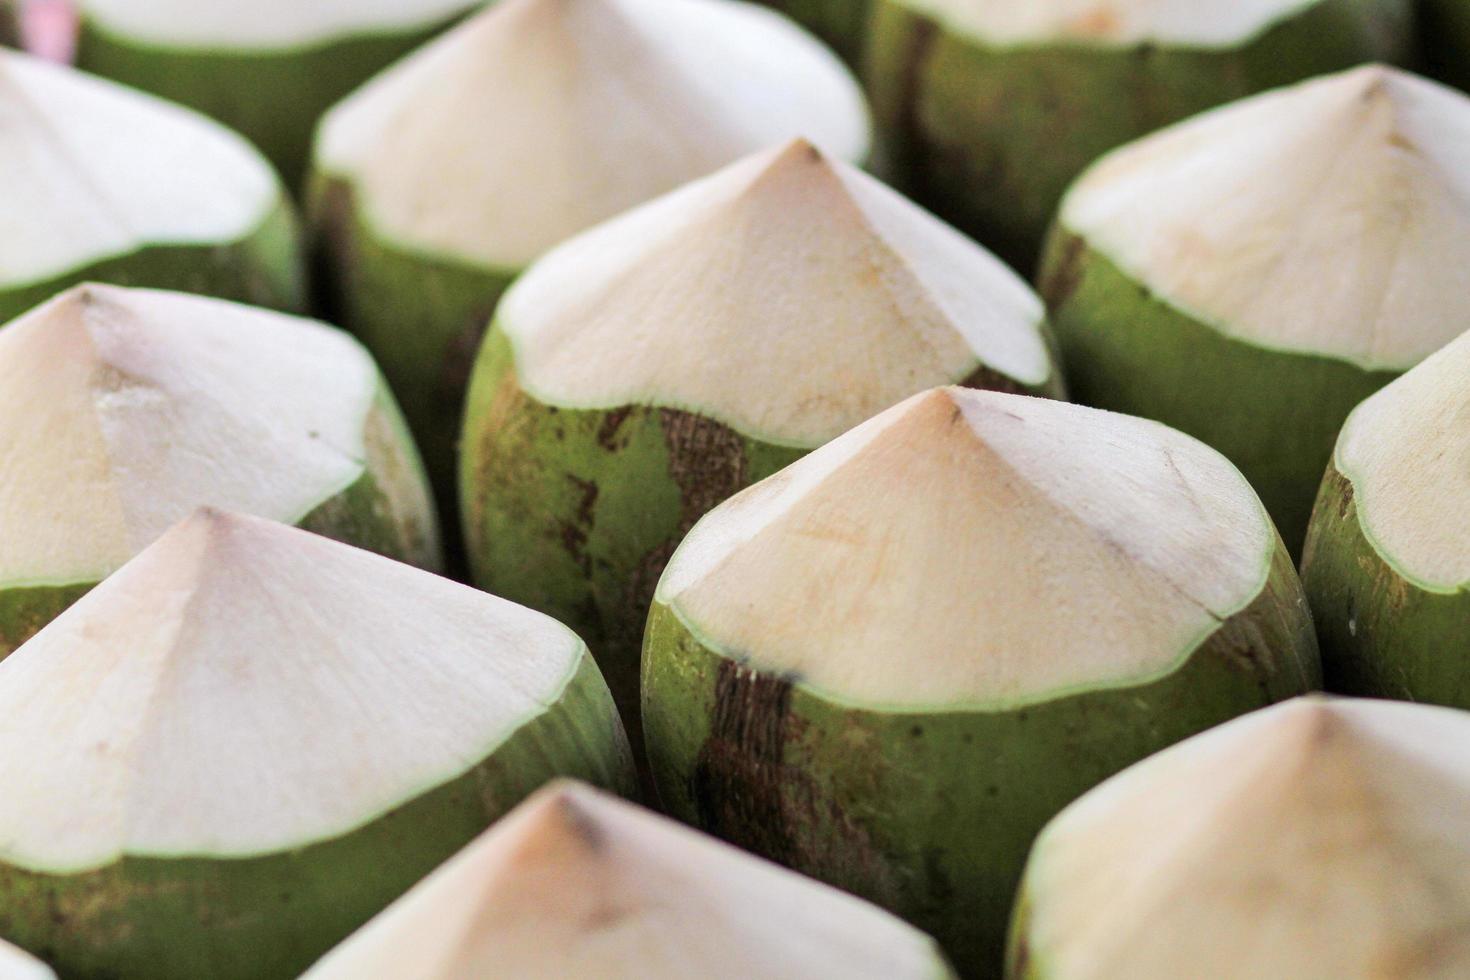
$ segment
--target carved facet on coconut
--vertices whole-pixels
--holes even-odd
[[[1320,669],[1310,616],[1289,557],[1261,504],[1239,472],[1214,450],[1158,423],[1042,399],[949,387],[920,393],[715,508],[684,538],[659,584],[643,648],[643,716],[646,744],[661,798],[669,812],[779,862],[882,904],[937,937],[965,976],[998,975],[1010,902],[1032,838],[1046,820],[1092,785],[1154,751],[1224,720],[1317,687]]]
[[[1274,87],[1373,60],[1399,61],[1411,52],[1409,0],[1232,0],[1220,3],[1173,0],[876,0],[867,65],[875,112],[905,190],[1027,273],[1033,267],[1055,209],[1069,183],[1100,154],[1199,112]]]
[[[1464,299],[1466,258],[1470,256],[1470,97],[1407,73],[1371,66],[1281,90],[1214,111],[1117,151],[1091,168],[1066,197],[1040,278],[1078,401],[1163,421],[1208,442],[1238,465],[1262,497],[1293,553],[1299,553],[1317,490],[1341,424],[1357,403],[1470,327]]]
[[[861,90],[833,54],[778,13],[732,0],[505,0],[384,73],[332,110],[322,125],[316,149],[315,213],[317,229],[334,275],[341,320],[371,347],[405,405],[444,508],[452,506],[456,441],[472,360],[502,290],[534,260],[573,234],[758,150],[804,134],[839,158],[861,162],[869,156],[869,124]]]
[[[390,393],[367,351],[348,335],[322,324],[205,297],[95,285],[79,286],[0,329],[0,535],[0,658],[174,524],[201,505],[225,507],[288,522],[428,568],[439,568],[440,546],[434,511],[417,453]]]
[[[584,785],[566,781],[541,790],[308,971],[303,980],[394,980],[405,977],[434,980],[497,976],[545,980],[596,976],[608,980],[747,980],[753,978],[884,980],[944,980],[953,976],[933,940],[877,908]]]
[[[461,479],[468,552],[479,585],[571,623],[593,646],[630,725],[636,729],[639,651],[649,602],[666,558],[694,522],[717,503],[892,404],[935,384],[960,383],[1060,396],[1039,299],[997,259],[870,177],[800,141],[757,154],[574,239],[536,264],[504,297],[477,366],[468,406]]]
[[[94,281],[182,290],[294,311],[304,303],[304,281],[295,217],[269,164],[239,136],[188,110],[26,54],[0,49],[0,182],[6,201],[0,212],[0,324],[79,282]]]
[[[275,164],[291,190],[298,189],[308,167],[313,133],[319,119],[330,107],[381,70],[417,48],[480,4],[479,0],[261,0],[244,3],[192,0],[74,0],[81,17],[76,59],[82,68],[206,113],[245,135]]]
[[[62,975],[130,978],[293,977],[546,781],[567,775],[626,792],[633,776],[628,746],[606,687],[584,645],[571,631],[540,614],[398,562],[264,519],[205,510],[180,523],[0,664],[0,778],[10,789],[0,797],[0,932],[55,964]]]
[[[1470,746],[1470,715],[1442,708],[1393,702],[1303,698],[1249,715],[1170,748],[1106,782],[1063,811],[1040,835],[1030,858],[1017,913],[1010,957],[1009,980],[1156,980],[1276,977],[1312,980],[1377,977],[1432,980],[1470,975]]]

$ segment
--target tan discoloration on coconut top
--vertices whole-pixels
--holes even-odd
[[[253,0],[247,5],[186,0],[79,0],[77,5],[83,15],[109,33],[158,45],[210,49],[281,49],[304,48],[336,40],[424,29],[474,7],[478,0]]]
[[[698,524],[671,561],[657,594],[701,639],[768,672],[798,675],[803,686],[864,704],[934,706],[1025,702],[1076,689],[1140,680],[1169,669],[1262,590],[1277,538],[1248,484],[1222,457],[1186,436],[1155,423],[1045,400],[943,388],[910,399],[727,502]]]
[[[504,0],[388,71],[335,108],[324,121],[318,146],[318,165],[353,182],[365,214],[381,235],[404,245],[500,268],[519,268],[572,234],[758,149],[803,134],[845,159],[862,160],[869,151],[868,121],[860,91],[835,56],[777,14],[728,0]]]
[[[0,782],[12,788],[0,799],[0,861],[32,870],[69,871],[98,867],[125,855],[245,856],[298,847],[335,837],[476,766],[501,742],[557,698],[587,653],[575,634],[546,616],[389,559],[262,519],[202,511],[164,536],[0,663]]]
[[[926,12],[983,41],[999,45],[1036,45],[1048,43],[1073,42],[1117,45],[1153,42],[1206,47],[1224,47],[1251,39],[1277,23],[1322,0],[1230,0],[1202,3],[1197,0],[905,0],[907,5]]]
[[[1406,369],[1464,331],[1463,298],[1470,288],[1470,101],[1460,93],[1391,68],[1365,67],[1245,100],[1141,140],[1106,157],[1076,183],[1063,205],[1060,221],[1153,292],[1233,337],[1274,349],[1318,353],[1373,369]]]
[[[1347,420],[1336,450],[1335,465],[1351,482],[1362,526],[1389,562],[1405,577],[1436,589],[1452,590],[1470,587],[1470,336],[1466,334],[1363,403]]]
[[[1237,720],[1155,756],[1086,795],[1048,826],[1034,850],[1025,888],[1030,911],[1026,937],[1033,957],[1057,980],[1267,977],[1332,980],[1350,977],[1407,980],[1464,977],[1470,967],[1470,716],[1446,709],[1389,702],[1302,699]]]
[[[361,477],[365,466],[365,427],[380,380],[370,356],[351,338],[322,324],[212,299],[166,292],[88,285],[72,289],[0,330],[0,540],[0,585],[96,582],[195,508],[207,503],[293,522]]]
[[[278,184],[268,165],[243,139],[208,119],[161,100],[21,53],[0,48],[0,184],[6,200],[0,211],[0,286],[38,281],[152,244],[228,243],[246,236],[264,221],[280,200]]]
[[[948,975],[931,940],[879,909],[626,803],[575,784],[559,784],[537,794],[325,958],[305,976],[311,980],[413,976],[429,980],[470,976],[679,978],[810,977],[936,978]]]
[[[743,434],[784,445],[815,447],[920,389],[964,380],[983,365],[1016,383],[1038,386],[1055,380],[1042,330],[1043,308],[1026,284],[983,249],[868,176],[799,140],[755,155],[578,237],[539,261],[505,296],[497,318],[515,349],[517,371],[526,389],[546,403],[579,408],[605,408],[632,403],[686,408],[720,420]]]

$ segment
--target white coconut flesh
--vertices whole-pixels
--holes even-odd
[[[876,708],[1015,706],[1075,691],[1143,682],[1173,671],[1201,641],[1262,592],[1276,546],[1276,534],[1246,480],[1212,449],[1157,423],[1036,398],[949,387],[908,399],[715,509],[694,528],[670,561],[656,594],[692,633],[715,651],[734,651],[758,669],[787,676],[825,696]]]
[[[1380,552],[1404,577],[1433,591],[1456,592],[1470,584],[1470,334],[1464,335],[1361,404],[1347,420],[1336,449],[1335,467],[1351,480],[1360,524]]]
[[[1300,699],[1229,723],[1150,758],[1089,793],[1055,819],[1038,839],[1027,878],[1029,955],[1048,975],[1073,980],[1254,977],[1337,978],[1351,977],[1448,978],[1470,976],[1470,875],[1470,717],[1459,711],[1404,703]]]
[[[330,112],[318,136],[317,161],[322,170],[349,180],[365,217],[378,234],[407,247],[492,267],[517,269],[574,233],[773,143],[804,135],[843,159],[862,160],[869,151],[869,126],[861,91],[833,54],[777,13],[733,0],[503,0],[377,78]]]
[[[380,383],[376,366],[355,339],[325,325],[227,302],[168,292],[89,285],[76,287],[0,329],[0,541],[0,586],[93,582],[106,575],[199,505],[214,505],[294,522],[357,481],[365,471],[367,424]]]
[[[1063,203],[1060,223],[1162,299],[1234,338],[1269,349],[1321,355],[1372,369],[1406,369],[1461,333],[1465,325],[1462,303],[1470,281],[1470,99],[1445,87],[1390,68],[1369,66],[1258,96],[1200,116],[1110,154],[1080,179]]]
[[[246,4],[222,0],[83,0],[77,5],[85,18],[111,35],[158,46],[210,49],[295,49],[346,38],[423,30],[475,6],[478,0],[259,0]]]
[[[123,855],[238,857],[276,852],[339,836],[472,769],[521,726],[555,702],[583,660],[585,648],[571,631],[539,613],[374,554],[263,519],[203,510],[175,527],[0,663],[0,779],[10,788],[0,801],[0,863],[55,873],[78,872],[109,863]]]
[[[40,281],[110,258],[129,254],[151,245],[213,245],[238,241],[256,230],[281,201],[279,184],[268,164],[241,137],[193,112],[106,81],[14,51],[0,48],[0,188],[4,188],[5,204],[0,210],[0,288]]]
[[[12,945],[0,940],[0,980],[55,980],[55,975],[45,964]]]
[[[1203,47],[1229,47],[1248,40],[1322,0],[1230,0],[1224,3],[1200,3],[1196,0],[967,0],[904,0],[905,5],[922,11],[967,34],[995,45],[1035,45],[1051,43],[1086,43],[1100,45],[1127,45],[1151,42]]]
[[[537,399],[564,407],[599,408],[648,403],[696,409],[743,432],[775,443],[812,446],[826,441],[919,390],[961,380],[983,365],[1018,381],[1039,386],[1053,371],[1041,327],[1045,310],[1027,285],[989,253],[871,177],[799,140],[763,151],[580,235],[536,263],[503,299],[497,319],[514,348],[519,381]]]
[[[409,976],[430,980],[476,976],[646,978],[806,978],[816,976],[931,979],[945,974],[936,948],[930,938],[868,903],[783,869],[637,807],[574,783],[562,782],[542,790],[308,971],[310,980]]]

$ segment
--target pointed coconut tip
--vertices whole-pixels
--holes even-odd
[[[156,47],[200,49],[201,56],[209,49],[261,49],[285,52],[349,38],[424,31],[476,6],[476,0],[321,0],[309,4],[287,0],[257,0],[249,6],[203,4],[182,0],[80,0],[75,4],[85,20],[104,31],[114,40],[145,42]]]
[[[7,201],[0,225],[0,289],[13,284],[27,285],[151,246],[230,244],[251,234],[281,205],[281,191],[274,173],[258,152],[239,136],[203,116],[136,91],[22,53],[0,48],[0,130],[5,133],[6,151],[0,165],[0,186],[6,187]]]
[[[1405,370],[1462,332],[1463,269],[1470,254],[1470,97],[1397,69],[1373,64],[1246,99],[1139,140],[1105,157],[1076,183],[1062,205],[1060,225],[1167,302],[1231,337],[1267,349],[1317,355],[1372,369]]]
[[[722,505],[697,524],[671,559],[656,595],[694,635],[717,651],[737,651],[757,667],[841,700],[876,706],[1014,706],[1080,690],[1145,682],[1177,668],[1202,641],[1262,593],[1277,549],[1277,535],[1249,485],[1219,453],[1158,423],[1043,399],[958,388],[924,392],[888,410]],[[922,651],[922,670],[904,651]]]
[[[950,975],[934,942],[918,931],[867,903],[790,872],[583,784],[562,780],[541,790],[310,970],[308,978],[413,976],[428,979],[491,974],[524,977],[604,976],[634,978],[792,976],[932,978]]]
[[[67,291],[0,329],[0,453],[15,474],[0,489],[0,534],[8,542],[0,566],[0,584],[57,585],[97,581],[200,504],[210,504],[295,522],[361,479],[368,464],[368,428],[382,382],[370,356],[354,339],[326,325],[232,303],[184,294],[87,283]]]
[[[55,980],[55,973],[41,961],[33,957],[24,951],[0,939],[0,980]]]
[[[1238,0],[1225,4],[1201,4],[1187,0],[1030,0],[1025,3],[976,3],[965,0],[903,0],[906,5],[930,14],[969,34],[995,44],[1093,44],[1103,46],[1139,44],[1149,42],[1206,47],[1225,47],[1249,41],[1277,24],[1323,0]]]
[[[477,766],[525,724],[548,711],[585,663],[586,648],[572,631],[542,614],[392,560],[262,518],[206,508],[180,522],[0,663],[0,779],[19,789],[0,800],[0,860],[24,868],[56,873],[95,869],[124,855],[240,857],[293,849],[346,833]]]
[[[817,446],[920,389],[964,381],[1016,390],[1060,391],[1044,333],[1044,309],[1026,284],[984,249],[869,176],[800,137],[763,150],[576,237],[535,264],[503,299],[496,322],[514,347],[518,382],[542,402],[568,408],[609,408],[627,404],[652,404],[700,411],[751,437],[781,445]]]
[[[1179,744],[1109,780],[1062,812],[1040,835],[1027,872],[1021,937],[1032,960],[1046,964],[1047,975],[1070,978],[1201,976],[1393,977],[1418,978],[1461,976],[1470,970],[1470,945],[1463,931],[1470,907],[1470,750],[1470,717],[1460,711],[1405,703],[1305,698],[1257,712]]]
[[[1470,336],[1468,332],[1362,403],[1346,421],[1337,445],[1334,465],[1351,483],[1359,520],[1373,546],[1403,578],[1436,592],[1458,592],[1470,585]]]
[[[508,0],[494,5],[376,79],[335,108],[324,120],[316,156],[320,169],[347,182],[379,234],[395,242],[499,269],[518,269],[569,236],[762,147],[803,133],[838,157],[861,162],[869,153],[870,135],[866,106],[857,84],[829,50],[773,11],[730,0]]]

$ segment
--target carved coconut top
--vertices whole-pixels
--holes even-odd
[[[0,48],[0,187],[4,187],[5,205],[0,211],[0,288],[40,281],[151,245],[231,243],[252,233],[281,201],[279,184],[268,164],[243,138],[196,113],[118,85],[11,50]]]
[[[1043,306],[1026,284],[989,253],[874,179],[799,140],[745,159],[576,238],[537,263],[505,296],[496,319],[515,349],[520,384],[543,401],[567,407],[605,408],[628,404],[654,404],[697,410],[747,434],[785,445],[817,446],[921,389],[963,380],[983,366],[1016,382],[1038,387],[1054,375],[1042,329]]]
[[[1445,87],[1387,67],[1369,66],[1261,95],[1197,117],[1111,153],[1086,173],[1068,194],[1059,221],[1160,297],[1230,336],[1271,349],[1316,353],[1369,368],[1406,369],[1464,331],[1462,305],[1470,278],[1470,99]]]
[[[576,232],[778,141],[804,135],[844,159],[862,160],[869,152],[869,126],[861,91],[833,54],[780,15],[736,0],[504,0],[385,72],[335,108],[324,120],[316,152],[320,169],[349,180],[363,213],[379,235],[409,248],[496,268],[517,269]]]
[[[1215,450],[1158,423],[1038,398],[951,388],[926,392],[896,406],[716,508],[692,530],[670,561],[656,594],[699,639],[761,669],[838,699],[873,706],[1008,706],[1044,700],[1076,690],[1142,682],[1171,671],[1212,632],[1261,593],[1278,543],[1274,529],[1246,480]]]
[[[1322,0],[1233,0],[1205,4],[1194,0],[984,0],[903,0],[907,5],[926,12],[994,45],[1057,43],[1130,44],[1153,42],[1197,46],[1227,46],[1253,38],[1278,22]]]
[[[223,48],[304,48],[343,38],[368,37],[391,32],[424,29],[476,6],[480,0],[252,0],[247,4],[193,0],[77,0],[80,13],[103,31],[152,44],[217,50]]]

